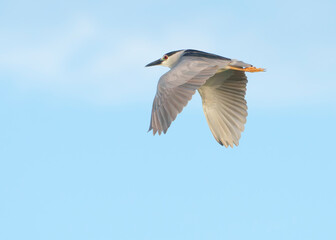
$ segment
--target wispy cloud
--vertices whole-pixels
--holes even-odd
[[[147,62],[159,58],[165,51],[170,51],[172,46],[178,48],[188,45],[192,38],[196,38],[196,34],[191,34],[186,38],[175,39],[171,37],[164,39],[156,38],[152,39],[144,34],[129,34],[128,38],[117,39],[115,32],[111,33],[109,29],[104,28],[93,20],[88,18],[74,19],[62,29],[51,31],[52,34],[43,36],[44,41],[37,44],[30,41],[9,41],[17,44],[7,43],[7,47],[2,49],[0,65],[4,72],[12,78],[18,86],[32,92],[37,85],[39,89],[43,86],[46,92],[51,91],[62,96],[66,95],[88,101],[104,104],[114,104],[123,101],[136,101],[149,93],[153,95],[159,75],[154,73],[162,73],[168,69],[153,68],[149,71],[145,71],[144,66]]]
[[[14,74],[19,73],[31,75],[40,76],[45,80],[48,80],[44,77],[52,77],[65,70],[67,66],[68,59],[72,57],[79,48],[94,36],[94,25],[89,21],[81,19],[72,23],[64,29],[59,32],[53,32],[48,36],[40,35],[47,40],[42,43],[38,44],[30,42],[26,43],[23,38],[20,42],[12,40],[10,35],[8,36],[10,41],[16,42],[18,44],[8,44],[3,47],[0,60],[0,63],[3,68],[6,68]],[[15,37],[20,37],[17,34]]]
[[[91,18],[82,17],[73,20],[58,30],[51,29],[48,33],[41,33],[42,40],[37,42],[12,39],[20,37],[4,33],[1,35],[8,35],[8,41],[2,40],[2,44],[0,56],[0,66],[4,75],[11,76],[17,86],[25,88],[27,92],[32,91],[37,87],[58,96],[74,98],[98,104],[119,104],[123,102],[137,102],[141,100],[147,101],[154,96],[157,82],[161,74],[169,69],[158,68],[144,69],[145,64],[160,57],[164,52],[184,48],[193,48],[213,51],[220,54],[226,49],[232,50],[227,46],[233,46],[241,34],[237,34],[231,38],[226,37],[224,46],[218,46],[218,32],[211,28],[200,30],[198,24],[191,26],[187,23],[172,27],[167,27],[159,33],[149,32],[130,32],[119,37],[118,33]],[[253,45],[266,58],[268,72],[254,75],[250,75],[248,98],[260,106],[268,107],[273,106],[285,106],[310,102],[322,103],[331,100],[327,96],[331,95],[335,85],[331,80],[322,84],[316,80],[322,76],[325,80],[330,75],[318,76],[298,73],[293,64],[293,60],[289,59],[284,72],[285,65],[278,61],[276,57],[267,55],[267,51],[278,51],[262,41],[259,46]],[[261,41],[257,37],[254,42]]]

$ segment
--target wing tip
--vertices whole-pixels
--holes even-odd
[[[216,138],[216,140],[220,145],[225,147],[228,148],[229,146],[233,149],[234,147],[238,147],[239,145],[239,139],[238,141],[234,141],[232,142],[226,141],[222,139],[222,140]]]

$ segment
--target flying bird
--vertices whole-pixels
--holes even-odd
[[[247,106],[245,98],[247,79],[245,72],[262,72],[266,69],[253,67],[252,65],[244,62],[197,50],[188,49],[174,51],[164,54],[163,57],[146,65],[146,67],[160,65],[169,67],[170,71],[161,76],[158,83],[157,90],[153,103],[149,131],[153,130],[153,135],[162,133],[166,133],[171,124],[187,104],[197,89],[201,96],[204,113],[211,132],[218,143],[226,147],[235,145],[238,146],[240,137],[246,123],[247,111]]]

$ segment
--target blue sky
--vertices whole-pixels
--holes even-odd
[[[334,68],[336,49],[336,2],[323,0],[317,2],[295,1],[131,1],[127,2],[81,1],[0,1],[0,8],[0,216],[0,239],[201,239],[336,239],[335,140],[336,105]],[[266,67],[268,72],[250,74],[247,95],[249,114],[239,147],[232,149],[223,148],[213,139],[202,111],[200,96],[196,95],[174,122],[166,135],[158,137],[147,133],[152,103],[159,77],[168,69],[160,67],[144,69],[146,64],[170,51],[185,48],[194,48],[245,61],[259,67]]]

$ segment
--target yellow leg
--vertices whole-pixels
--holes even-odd
[[[249,67],[245,68],[241,68],[230,66],[227,67],[230,69],[239,71],[250,72],[263,72],[266,70],[262,68]]]

